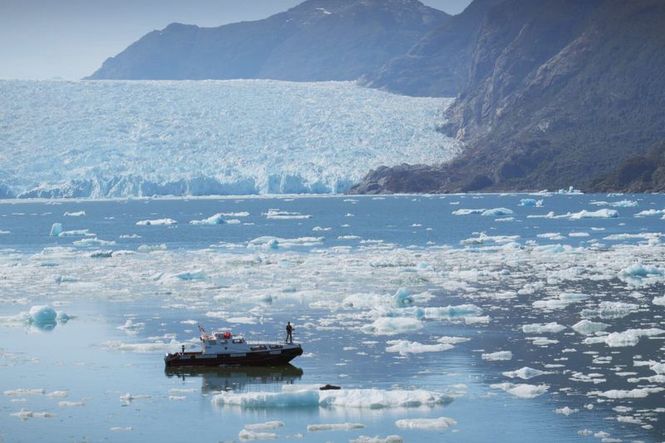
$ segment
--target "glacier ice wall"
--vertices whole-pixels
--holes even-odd
[[[449,160],[460,150],[458,143],[436,131],[443,110],[451,104],[451,99],[405,97],[359,87],[350,82],[296,83],[267,80],[236,80],[232,81],[153,81],[137,82],[115,81],[0,81],[0,197],[112,197],[170,195],[202,195],[280,193],[341,193],[374,167],[406,162],[428,164]]]

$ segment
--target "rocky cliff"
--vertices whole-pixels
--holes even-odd
[[[665,2],[658,0],[586,0],[506,0],[488,9],[479,28],[468,69],[468,78],[456,101],[447,112],[447,120],[441,129],[468,144],[464,153],[451,163],[434,167],[404,166],[373,171],[355,188],[354,192],[444,192],[486,190],[528,190],[574,186],[589,190],[598,189],[599,181],[627,159],[644,154],[653,144],[665,138],[665,42]]]

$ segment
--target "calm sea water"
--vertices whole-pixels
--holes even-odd
[[[665,197],[658,195],[486,195],[296,198],[247,198],[97,201],[7,202],[0,204],[0,371],[0,441],[235,441],[250,437],[323,442],[398,435],[405,441],[571,441],[610,438],[659,442],[665,438],[663,352],[663,247],[660,240]],[[252,340],[281,340],[285,321],[292,321],[306,353],[287,368],[165,372],[162,354],[183,344],[196,349],[196,322],[212,329],[230,328]],[[312,403],[284,392],[328,383],[342,386],[337,404]],[[73,317],[47,329],[28,314],[32,306],[48,305]],[[424,429],[421,423],[399,419],[453,418],[448,428]],[[584,319],[604,325],[605,332],[582,334],[571,327]],[[362,424],[351,430],[314,430],[311,424]],[[243,432],[246,425],[280,421],[260,435]],[[527,380],[504,374],[526,367],[544,372]],[[222,212],[223,224],[190,224]],[[433,401],[407,401],[416,389],[429,394]],[[486,355],[510,350],[512,358],[500,361]],[[61,223],[65,236],[49,236],[53,223]],[[607,332],[623,334],[607,341]]]

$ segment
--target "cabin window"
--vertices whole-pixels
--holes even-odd
[[[208,344],[211,345],[215,345],[217,344],[216,340],[208,340]]]

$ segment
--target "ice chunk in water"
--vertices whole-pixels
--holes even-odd
[[[520,398],[531,399],[539,396],[543,394],[548,390],[549,386],[545,384],[537,385],[523,384],[503,383],[498,384],[492,384],[490,387],[503,390],[508,393],[512,395]]]
[[[58,314],[52,307],[44,305],[38,305],[32,307],[29,312],[29,320],[31,324],[39,328],[44,329],[51,329],[56,326]]]
[[[507,208],[500,207],[500,208],[487,209],[480,214],[483,216],[502,216],[511,215],[515,212]]]
[[[137,226],[166,226],[173,225],[177,224],[177,221],[173,219],[169,218],[163,218],[163,219],[141,220],[136,223]]]
[[[425,418],[403,419],[398,420],[394,423],[398,428],[405,429],[434,430],[442,430],[457,424],[457,421],[451,418],[445,417],[439,417],[437,418]]]
[[[542,207],[543,205],[543,200],[538,200],[530,198],[524,198],[520,200],[520,202],[519,206],[528,207]]]
[[[631,329],[621,332],[613,332],[608,335],[599,337],[589,337],[584,340],[585,345],[586,344],[606,343],[609,347],[628,347],[637,345],[641,337],[650,337],[665,334],[665,330],[658,328],[650,328],[646,329]]]
[[[260,423],[247,424],[243,427],[247,430],[254,431],[264,431],[277,429],[283,427],[284,423],[282,421],[278,421],[274,420],[276,421],[271,421]]]
[[[505,376],[511,378],[520,378],[526,380],[542,375],[551,374],[551,372],[543,371],[528,367],[524,367],[520,369],[513,371],[508,371],[501,373]]]
[[[634,286],[645,286],[664,279],[665,277],[665,272],[663,269],[653,266],[647,266],[640,263],[636,263],[622,270],[618,275],[619,279]]]
[[[224,214],[222,213],[217,213],[207,218],[199,220],[192,220],[191,219],[190,224],[195,225],[217,225],[224,224],[225,222],[223,218]]]
[[[610,209],[600,209],[596,211],[591,211],[583,210],[579,212],[570,214],[569,218],[572,220],[576,220],[588,218],[617,218],[619,214],[618,211]]]
[[[395,306],[400,307],[404,307],[412,305],[414,302],[413,298],[410,292],[405,288],[401,288],[394,294],[393,299]]]
[[[583,335],[592,335],[598,332],[604,331],[604,330],[611,325],[605,323],[599,322],[594,322],[584,319],[572,326],[572,329],[576,332]]]
[[[319,391],[316,385],[297,390],[285,386],[283,392],[246,392],[242,393],[230,392],[221,392],[213,396],[212,402],[220,406],[236,406],[246,409],[301,408],[309,407],[374,409],[419,407],[439,405],[451,400],[449,396],[439,393],[423,390],[346,389],[341,390]]]
[[[481,356],[482,359],[488,361],[507,361],[512,359],[513,355],[511,351],[496,351],[498,352],[488,353],[483,353]]]
[[[394,335],[414,331],[422,328],[423,326],[421,321],[415,318],[409,317],[379,317],[370,324],[365,325],[360,328],[362,332],[367,334],[382,335]]]
[[[566,329],[566,327],[555,322],[551,322],[546,324],[541,324],[537,323],[524,325],[523,324],[522,329],[524,333],[533,333],[537,334],[548,333],[557,333],[562,331]]]
[[[350,440],[350,443],[403,443],[403,439],[397,435],[389,435],[385,437],[373,436],[375,437],[366,436],[362,435],[357,438]]]
[[[446,343],[426,344],[404,340],[391,340],[387,341],[388,346],[385,352],[398,353],[401,355],[414,354],[433,352],[440,352],[452,349],[454,346]]]
[[[324,431],[346,431],[356,429],[361,429],[365,427],[365,425],[360,423],[333,423],[329,424],[311,424],[306,427],[309,432]]]
[[[60,235],[63,231],[63,225],[60,223],[53,223],[50,232],[49,236],[54,236],[56,237]]]

